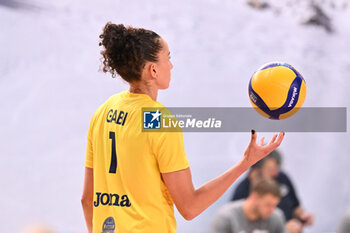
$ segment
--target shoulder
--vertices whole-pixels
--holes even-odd
[[[272,214],[271,213],[270,220],[277,223],[278,222],[282,224],[286,221],[285,220],[283,212],[278,208],[276,208]]]
[[[250,182],[248,178],[249,177],[245,177],[237,186],[234,192],[233,199],[234,200],[238,200],[243,198],[247,198],[248,194],[249,195],[250,186]]]
[[[217,213],[217,216],[224,217],[231,217],[235,215],[240,211],[242,210],[243,202],[245,201],[241,200],[238,200],[240,201],[235,201],[228,203],[227,203],[220,208]]]
[[[288,175],[283,171],[280,171],[278,175],[279,178],[285,179],[289,179]]]
[[[99,112],[102,109],[107,106],[112,105],[113,105],[113,103],[117,101],[123,97],[123,95],[124,97],[126,93],[124,90],[123,92],[117,93],[111,96],[103,103],[99,106],[95,113],[95,114]]]
[[[250,182],[248,178],[249,177],[245,177],[237,186],[237,189],[247,188],[248,187],[249,189],[250,183]]]
[[[282,183],[292,185],[292,183],[289,177],[285,172],[281,171],[280,171],[278,176],[277,179],[279,183]]]
[[[286,233],[285,224],[285,219],[282,211],[278,208],[276,208],[269,218],[267,220],[269,225],[271,229],[271,232],[282,233]]]
[[[94,115],[98,115],[105,110],[108,109],[108,110],[112,108],[121,107],[121,108],[126,107],[130,110],[130,109],[137,112],[142,110],[144,108],[165,108],[163,105],[158,102],[153,100],[149,97],[148,97],[144,94],[138,96],[132,94],[127,90],[115,94],[109,97],[105,102],[101,104],[97,110],[96,110]]]
[[[241,219],[241,212],[243,215],[242,206],[243,201],[234,201],[236,202],[231,202],[226,204],[222,206],[214,217],[211,224],[210,231],[211,233],[226,232],[237,232],[236,226],[240,224],[238,224]]]
[[[115,94],[111,96],[97,108],[92,116],[91,121],[92,124],[99,118],[105,113],[106,113],[106,110],[109,110],[111,106],[112,106],[117,102],[123,98],[123,96],[125,96],[127,91],[123,91]]]

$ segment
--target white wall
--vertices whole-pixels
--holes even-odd
[[[181,0],[168,2],[154,0],[145,2],[133,0],[123,1],[107,0],[93,1],[79,0],[73,1],[63,0],[52,2],[39,0],[31,3],[38,8],[14,9],[0,6],[0,200],[0,232],[15,232],[24,225],[40,220],[52,225],[59,232],[86,232],[80,203],[84,166],[86,135],[90,118],[98,106],[111,95],[127,88],[126,83],[97,71],[100,64],[99,57],[98,36],[107,21],[154,29],[168,41],[174,65],[170,89],[159,93],[159,101],[167,106],[208,106],[219,107],[250,106],[247,94],[248,81],[255,69],[268,61],[281,60],[291,63],[301,71],[307,83],[307,96],[304,106],[331,107],[349,107],[350,43],[349,9],[331,12],[336,30],[335,34],[328,34],[321,28],[299,25],[304,12],[295,7],[282,10],[279,15],[273,10],[259,11],[249,8],[244,1],[189,1]],[[316,215],[315,226],[305,232],[316,233],[334,231],[342,212],[350,206],[349,133],[287,133],[281,149],[284,155],[284,167],[295,183],[303,205]],[[190,161],[195,185],[198,186],[218,175],[239,160],[251,135],[244,133],[185,133],[185,148]],[[221,199],[193,221],[187,222],[177,215],[179,233],[205,233],[215,211],[230,198],[232,188]],[[272,136],[268,133],[263,133],[267,138]]]

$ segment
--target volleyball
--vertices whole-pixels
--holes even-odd
[[[248,91],[250,101],[255,110],[261,115],[270,119],[285,119],[295,114],[303,104],[306,96],[306,83],[300,72],[295,69],[292,65],[282,62],[273,62],[264,65],[256,71],[250,79]]]

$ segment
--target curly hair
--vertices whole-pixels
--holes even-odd
[[[113,79],[118,74],[127,82],[137,81],[141,79],[142,70],[147,61],[154,62],[158,62],[158,55],[162,47],[160,40],[160,36],[155,32],[141,28],[134,28],[130,26],[126,27],[122,24],[115,24],[108,22],[104,27],[102,34],[98,37],[101,39],[99,46],[104,46],[104,48],[101,52],[103,65],[103,72],[111,72]]]

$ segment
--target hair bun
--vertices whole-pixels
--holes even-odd
[[[113,78],[117,73],[125,80],[129,82],[133,80],[140,80],[143,66],[147,61],[158,62],[158,54],[162,47],[159,35],[152,31],[141,28],[135,28],[130,26],[126,27],[122,24],[115,24],[108,22],[104,27],[101,35],[99,36],[101,40],[99,45],[105,47],[101,52],[103,59],[103,72],[111,72]]]
[[[118,35],[118,34],[121,35],[125,34],[126,30],[127,31],[126,27],[122,24],[114,24],[110,22],[108,22],[105,27],[105,32],[108,33],[112,33]]]
[[[100,37],[102,40],[99,45],[101,46],[102,44],[105,48],[109,48],[112,46],[122,47],[126,40],[127,32],[127,28],[122,24],[114,24],[110,22],[108,22],[105,26],[103,30],[103,32],[100,36]],[[118,42],[120,43],[115,43]]]

